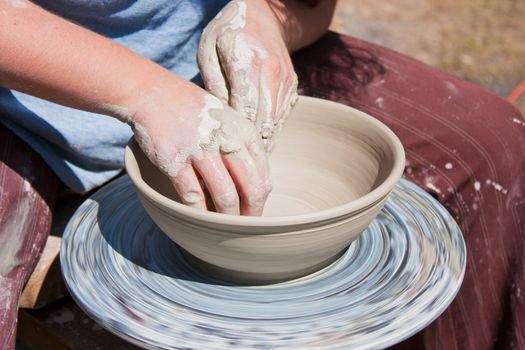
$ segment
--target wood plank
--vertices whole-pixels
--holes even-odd
[[[40,308],[49,304],[67,295],[67,290],[61,276],[59,260],[59,252],[61,241],[61,237],[49,236],[40,259],[35,269],[29,279],[24,289],[19,302],[19,307],[24,308]]]

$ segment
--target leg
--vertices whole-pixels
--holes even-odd
[[[53,205],[58,182],[56,177],[44,162],[41,157],[0,123],[0,278],[0,349],[14,349],[16,330],[16,321],[19,296],[37,261],[46,241],[51,225],[51,209]]]
[[[300,79],[300,93],[324,98],[347,104],[364,111],[383,121],[399,136],[405,147],[407,155],[406,177],[434,195],[456,219],[464,235],[468,251],[467,271],[460,293],[443,315],[410,341],[428,349],[525,349],[525,304],[521,291],[525,286],[523,251],[525,247],[525,121],[514,107],[486,90],[451,76],[390,50],[334,33],[329,33],[315,44],[295,54],[293,58]]]

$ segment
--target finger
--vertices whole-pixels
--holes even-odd
[[[201,186],[203,190],[204,193],[207,210],[210,211],[217,212],[217,209],[216,209],[211,196],[206,186],[206,185],[202,179],[200,179]]]
[[[269,193],[265,179],[261,178],[257,165],[251,155],[246,148],[242,148],[238,153],[223,154],[224,163],[229,171],[236,185],[240,198],[240,211],[241,215],[252,215],[250,216],[262,215],[263,210],[266,199]]]
[[[185,204],[191,207],[203,210],[206,210],[205,196],[203,192],[202,187],[194,170],[189,164],[178,171],[177,175],[171,179],[172,184],[174,185],[175,189],[181,200]]]
[[[277,96],[277,105],[274,120],[275,125],[281,118],[286,117],[286,113],[289,102],[289,97],[292,91],[297,91],[296,75],[291,64],[286,70],[287,72],[286,77],[282,80],[282,84],[279,85],[279,90]]]
[[[207,91],[214,95],[225,103],[228,103],[228,88],[227,83],[222,71],[216,47],[216,35],[213,33],[214,27],[212,26],[205,29],[201,38],[197,55],[197,62]]]
[[[259,175],[266,185],[266,190],[268,193],[271,192],[272,186],[270,177],[271,171],[270,173],[269,160],[267,154],[262,143],[260,142],[254,142],[247,145],[247,149],[254,161],[258,171]]]
[[[202,159],[193,161],[194,166],[202,178],[206,185],[206,187],[210,194],[217,212],[222,213],[236,215],[240,214],[239,205],[239,197],[234,183],[228,171],[225,166],[221,157],[218,151],[205,151]]]
[[[284,103],[285,108],[284,115],[285,119],[297,102],[298,100],[298,78],[296,73],[294,72],[293,74],[292,83],[288,91],[287,92]]]
[[[290,94],[286,94],[286,96],[282,96],[284,100],[281,106],[281,111],[276,122],[275,122],[272,136],[265,144],[265,149],[268,154],[272,153],[276,143],[278,137],[284,124],[285,124],[287,115],[290,113],[292,106],[290,103]]]
[[[259,101],[256,122],[256,128],[259,132],[263,140],[267,140],[272,137],[274,127],[273,116],[272,112],[274,108],[275,102],[276,102],[272,87],[266,84],[261,84],[259,92]]]
[[[287,87],[291,84],[291,80],[288,76],[287,78],[279,82],[279,83],[276,100],[276,110],[274,118],[274,123],[276,123],[282,117],[284,110],[283,105],[285,97],[285,87]]]
[[[240,113],[247,119],[252,122],[256,121],[258,102],[258,92],[257,85],[248,81],[242,81],[244,80],[237,77],[235,77],[230,80],[230,106],[234,109]]]
[[[280,131],[293,107],[294,107],[297,101],[298,97],[297,91],[298,83],[297,75],[294,72],[292,79],[283,97],[283,101],[281,105],[282,111],[275,123],[274,136],[276,136]]]
[[[267,143],[269,139],[271,139],[273,135],[275,123],[274,119],[277,108],[278,96],[280,88],[283,82],[279,75],[275,76],[275,70],[272,74],[268,73],[261,80],[261,85],[259,89],[259,101],[256,122],[256,127],[262,138],[264,143]]]
[[[218,46],[217,52],[224,74],[226,77],[229,90],[229,105],[234,109],[242,114],[248,120],[255,122],[256,118],[258,101],[258,76],[257,65],[253,65],[253,57],[249,64],[243,61],[247,59],[239,56],[241,51],[250,49],[243,47],[243,39],[237,36],[225,35],[220,39],[221,43]],[[235,49],[238,45],[240,48]],[[245,51],[244,54],[249,55]]]
[[[283,114],[283,105],[286,93],[293,82],[294,70],[288,51],[284,50],[286,51],[280,53],[279,58],[279,63],[281,70],[280,79],[276,96],[275,110],[273,115],[274,119],[274,124],[278,121]]]

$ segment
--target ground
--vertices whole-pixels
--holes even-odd
[[[478,84],[502,96],[508,96],[514,87],[525,79],[525,1],[521,0],[379,0],[371,1],[349,0],[339,0],[332,29],[388,47],[406,54],[454,75]],[[518,100],[517,105],[525,114],[525,96]]]

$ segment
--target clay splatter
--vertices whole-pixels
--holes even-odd
[[[520,125],[525,126],[525,121],[518,118],[513,118],[513,122]]]
[[[433,183],[429,182],[428,182],[424,185],[428,188],[439,194],[441,193],[441,190],[436,187]]]
[[[481,185],[479,181],[475,181],[474,183],[474,187],[476,191],[479,191],[481,187]]]
[[[508,190],[505,188],[500,184],[496,182],[489,179],[487,179],[486,182],[487,185],[489,185],[493,186],[495,190],[504,193],[502,194],[507,194]]]

